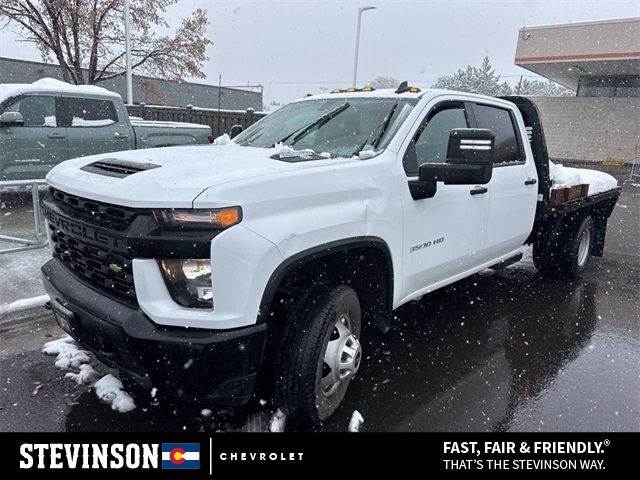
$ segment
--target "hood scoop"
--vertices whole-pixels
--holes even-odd
[[[103,159],[81,167],[81,170],[95,174],[113,177],[122,178],[144,171],[160,167],[160,165],[149,163],[141,163],[115,159]]]

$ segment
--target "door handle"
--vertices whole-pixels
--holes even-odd
[[[115,132],[113,135],[114,138],[119,139],[128,139],[129,137],[129,135],[127,134],[122,134],[118,132]]]
[[[483,194],[488,192],[488,188],[486,187],[475,187],[474,189],[470,190],[470,194],[472,195],[476,195]]]
[[[47,137],[51,139],[64,139],[65,137],[65,135],[58,133],[52,133],[47,135]]]
[[[526,185],[533,185],[537,183],[537,179],[533,178],[529,178],[524,181],[525,186]]]

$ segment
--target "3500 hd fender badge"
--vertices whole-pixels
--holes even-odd
[[[444,237],[440,237],[433,240],[412,246],[411,246],[409,251],[410,253],[439,244],[443,243],[445,239]]]

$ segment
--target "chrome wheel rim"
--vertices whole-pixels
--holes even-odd
[[[578,265],[583,266],[586,264],[589,254],[591,239],[591,232],[589,229],[585,229],[582,233],[580,240],[578,251]]]
[[[322,362],[323,363],[319,380],[319,389],[321,394],[325,397],[330,397],[336,394],[339,386],[347,382],[356,374],[361,362],[362,356],[362,351],[360,343],[352,330],[353,326],[348,315],[342,314],[336,320],[332,329]]]

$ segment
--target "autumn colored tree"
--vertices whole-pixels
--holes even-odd
[[[94,84],[100,81],[123,75],[125,71],[125,51],[123,14],[124,0],[0,0],[0,27],[15,26],[25,40],[35,43],[45,61],[55,60],[59,63],[64,81],[76,84]],[[156,77],[180,81],[188,77],[204,78],[202,66],[206,58],[206,49],[212,42],[206,36],[207,21],[206,11],[198,9],[182,21],[172,34],[158,34],[158,30],[167,31],[170,27],[164,18],[167,8],[178,0],[130,0],[132,65],[135,72]]]

